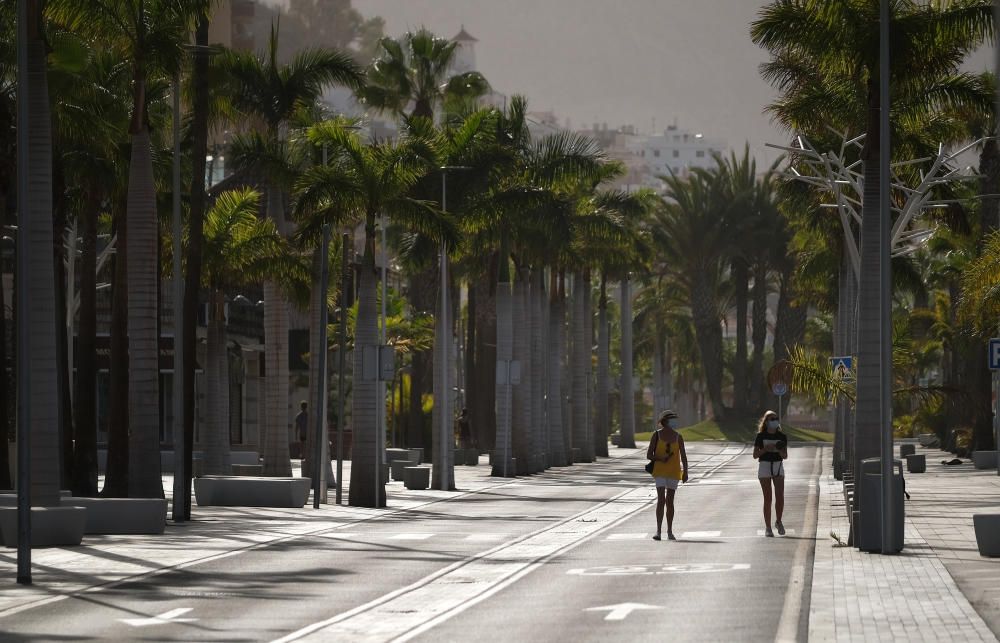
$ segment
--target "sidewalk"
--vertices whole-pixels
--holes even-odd
[[[0,546],[0,617],[75,594],[97,591],[123,582],[157,575],[215,559],[228,557],[246,550],[333,529],[347,528],[356,523],[386,516],[396,512],[457,497],[463,494],[510,483],[516,479],[491,478],[487,457],[483,455],[478,466],[455,466],[455,478],[459,492],[405,489],[402,482],[391,482],[386,486],[388,508],[376,509],[347,506],[349,485],[344,486],[343,505],[334,505],[335,489],[329,489],[329,503],[313,510],[311,496],[304,508],[200,507],[192,500],[193,521],[176,524],[168,518],[165,532],[160,535],[87,535],[79,547],[47,548],[35,549],[32,553],[33,586],[16,586],[17,549]],[[164,475],[163,484],[167,499],[171,498],[173,475]],[[350,481],[350,461],[344,461],[344,479]],[[293,460],[293,474],[297,475],[299,463]]]
[[[809,637],[811,641],[869,641],[876,640],[921,641],[996,641],[1000,626],[1000,560],[978,555],[971,515],[984,510],[1000,510],[1000,482],[995,471],[976,471],[971,464],[944,466],[939,463],[953,455],[919,447],[917,452],[927,455],[927,474],[904,474],[911,500],[906,501],[905,548],[899,555],[885,556],[860,552],[853,547],[839,546],[829,534],[835,533],[846,543],[849,529],[841,483],[832,476],[832,449],[824,453],[824,467],[819,482],[820,495],[810,614]]]

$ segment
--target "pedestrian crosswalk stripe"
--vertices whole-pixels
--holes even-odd
[[[681,534],[681,538],[689,538],[693,539],[702,538],[716,538],[721,536],[721,531],[686,531]]]
[[[389,539],[394,540],[425,540],[430,538],[435,534],[429,533],[401,533],[390,536]]]
[[[644,539],[650,536],[646,533],[615,533],[613,534],[609,534],[605,540],[633,540]]]

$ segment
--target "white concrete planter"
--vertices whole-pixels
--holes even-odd
[[[479,463],[479,454],[477,449],[465,449],[465,455],[464,464],[467,466],[477,466]]]
[[[62,546],[75,546],[81,543],[85,530],[87,510],[82,507],[58,506],[60,507],[31,507],[31,547]],[[17,506],[12,507],[0,507],[0,544],[10,547],[17,547]]]
[[[390,464],[392,480],[399,481],[404,480],[405,468],[415,466],[417,466],[417,463],[411,460],[405,459],[393,459]]]
[[[62,506],[81,507],[87,509],[85,534],[161,534],[165,530],[167,511],[167,500],[158,498],[110,498],[70,497],[62,499]]]
[[[194,487],[197,504],[201,506],[287,507],[303,507],[308,497],[312,479],[305,477],[291,477],[203,476],[194,479]]]
[[[908,472],[913,473],[926,473],[926,456],[923,454],[912,454],[905,457],[907,469]]]
[[[231,470],[233,476],[263,476],[263,464],[249,464],[231,463]]]
[[[408,459],[414,461],[418,465],[423,464],[423,456],[424,448],[408,448],[409,454]]]

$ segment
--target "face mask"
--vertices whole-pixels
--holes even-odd
[[[669,419],[667,422],[667,426],[671,429],[677,429],[678,425],[678,421],[675,419]]]
[[[779,422],[776,420],[767,420],[766,427],[769,431],[773,432],[777,430],[779,426]]]

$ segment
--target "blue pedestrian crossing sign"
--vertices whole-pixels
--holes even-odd
[[[853,358],[850,356],[844,356],[840,357],[834,357],[830,359],[833,377],[843,382],[853,381],[854,377],[853,368]]]
[[[989,347],[988,354],[989,368],[992,370],[1000,370],[1000,338],[993,338],[989,340]]]

